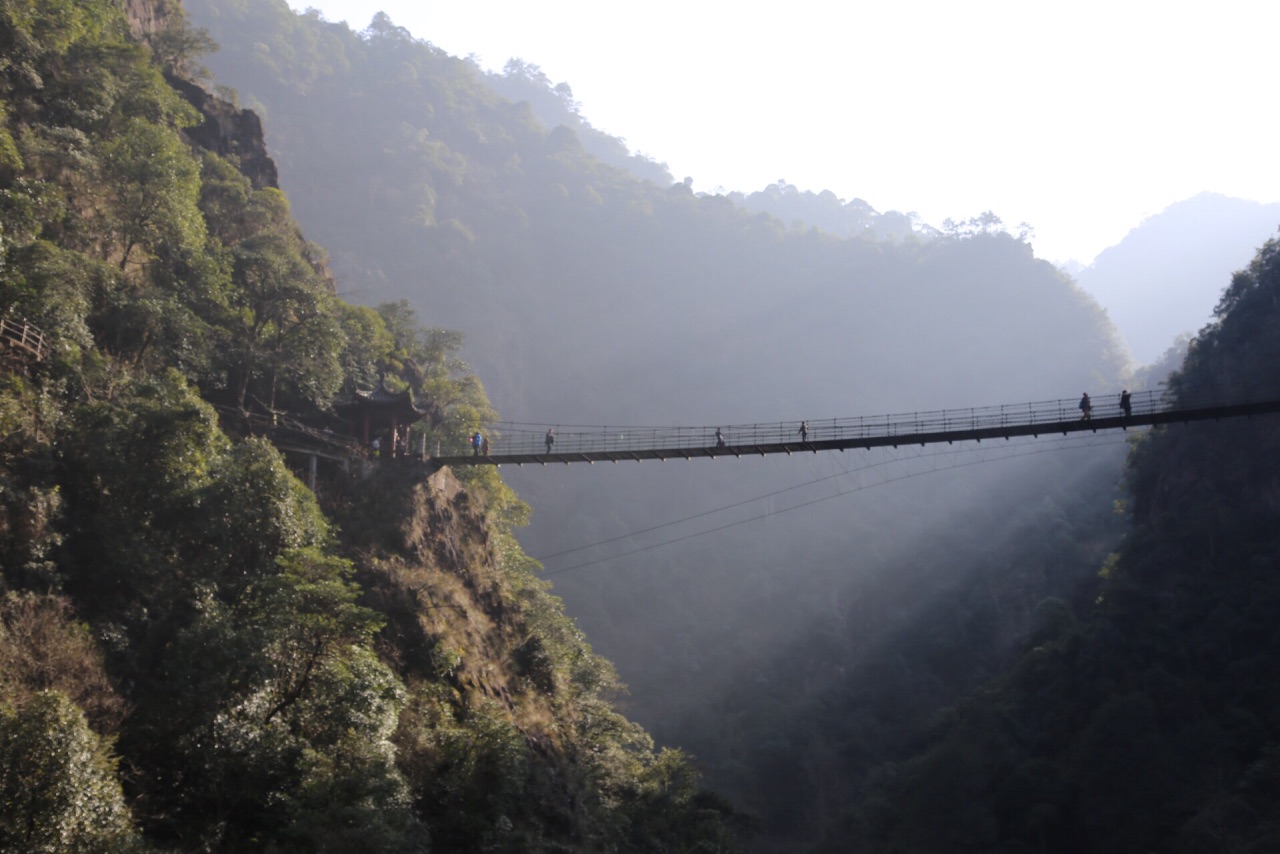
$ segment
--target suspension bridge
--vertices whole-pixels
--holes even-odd
[[[498,422],[490,426],[490,454],[470,453],[432,457],[428,463],[434,468],[450,466],[557,464],[759,456],[991,440],[1150,426],[1280,413],[1280,400],[1221,402],[1212,399],[1171,401],[1164,391],[1133,392],[1126,413],[1118,394],[1093,397],[1090,417],[1084,417],[1077,398],[903,414],[713,427],[572,427],[562,431],[557,425]],[[548,443],[548,428],[554,441]]]

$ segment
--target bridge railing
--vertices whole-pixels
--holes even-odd
[[[720,437],[726,446],[748,451],[753,446],[787,444],[803,447],[804,443],[883,437],[1060,423],[1083,418],[1079,397],[1017,404],[871,416],[808,420],[805,439],[801,437],[801,420],[721,426]],[[716,426],[690,427],[613,426],[604,425],[555,430],[552,454],[607,453],[624,454],[637,451],[703,449],[717,446]],[[539,455],[547,453],[544,426],[501,422],[491,425],[491,454]],[[1131,412],[1135,417],[1165,411],[1170,407],[1162,390],[1133,392],[1130,398]],[[1092,418],[1119,417],[1122,413],[1119,393],[1092,397]]]

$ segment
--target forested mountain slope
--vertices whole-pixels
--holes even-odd
[[[1097,307],[1016,240],[997,232],[937,244],[842,239],[809,231],[791,233],[779,219],[745,211],[727,197],[696,197],[682,184],[658,187],[588,156],[570,127],[540,127],[528,105],[499,98],[476,67],[414,39],[382,15],[363,35],[270,0],[238,4],[193,0],[190,13],[222,46],[208,61],[218,82],[235,87],[245,104],[260,106],[284,184],[311,233],[325,245],[342,286],[363,299],[409,298],[443,324],[466,332],[467,352],[504,408],[535,421],[607,413],[619,423],[648,423],[677,416],[685,423],[744,419],[801,402],[775,398],[793,385],[785,369],[804,371],[805,385],[834,383],[868,404],[928,408],[972,399],[937,393],[985,371],[1000,354],[999,400],[1115,380],[1114,337]],[[699,375],[659,385],[644,378],[675,371]],[[874,387],[890,383],[900,390],[887,396]],[[814,399],[833,405],[824,388]]]
[[[337,299],[319,247],[302,237],[250,117],[189,83],[204,39],[184,27],[175,4],[134,0],[0,0],[0,309],[6,324],[35,324],[42,344],[0,352],[0,851],[346,851],[729,850],[726,806],[701,788],[681,753],[662,751],[611,705],[618,686],[611,665],[595,655],[511,536],[527,509],[490,471],[461,480],[410,464],[376,463],[348,445],[308,490],[272,441],[281,414],[314,432],[336,424],[334,404],[380,384],[409,394],[433,414],[424,426],[443,435],[491,417],[480,383],[457,362],[457,336],[423,329],[404,303],[360,308]]]
[[[538,429],[589,425],[705,425],[709,439],[716,425],[897,412],[1119,392],[1123,379],[1124,351],[1099,306],[991,216],[940,235],[894,230],[895,240],[795,228],[726,196],[696,196],[682,183],[660,186],[593,158],[571,127],[543,127],[533,107],[501,99],[474,65],[445,54],[380,17],[362,34],[272,1],[191,0],[192,15],[222,46],[208,61],[217,80],[259,109],[300,222],[327,246],[340,287],[362,302],[407,299],[423,317],[466,332],[465,353],[504,416]],[[544,565],[566,607],[631,687],[630,710],[665,743],[691,748],[718,787],[762,820],[781,851],[821,832],[869,767],[911,742],[910,729],[1001,665],[1033,627],[1036,605],[1048,596],[1075,597],[1120,535],[1112,510],[1123,445],[1116,437],[1108,445],[958,448],[939,454],[828,455],[780,460],[502,471],[536,511],[520,540]],[[715,518],[724,530],[658,549],[645,539],[553,559],[562,551],[691,518],[766,495],[753,509]],[[862,703],[867,724],[855,740],[859,757],[838,770],[829,758],[836,726],[848,702]],[[520,92],[540,81],[516,66]]]
[[[925,749],[910,761],[881,768],[876,783],[822,850],[1122,852],[1272,851],[1280,847],[1280,682],[1280,638],[1275,618],[1280,601],[1280,426],[1272,417],[1155,430],[1137,444],[1128,465],[1131,530],[1105,569],[1097,603],[1075,624],[1064,609],[1045,622],[1020,661],[997,685],[965,699],[940,718]],[[1272,238],[1232,280],[1216,308],[1216,319],[1194,339],[1183,368],[1170,383],[1172,394],[1274,397],[1280,388],[1280,242]]]
[[[625,169],[644,180],[650,180],[660,185],[670,185],[672,178],[665,165],[658,163],[643,155],[631,153],[624,141],[597,130],[580,113],[569,83],[552,84],[540,67],[512,57],[501,74],[485,73],[485,80],[496,93],[515,103],[527,103],[542,126],[552,128],[563,125],[573,130],[589,153],[606,164]]]

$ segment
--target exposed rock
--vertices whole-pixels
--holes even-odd
[[[278,187],[278,173],[275,163],[268,154],[260,118],[250,110],[239,109],[229,102],[213,95],[196,83],[173,74],[167,74],[167,81],[205,117],[201,124],[184,132],[192,144],[238,161],[241,170],[251,181],[255,188]],[[171,16],[181,10],[179,0],[120,0],[133,36],[141,41],[170,25]]]
[[[133,36],[140,39],[163,29],[167,23],[170,10],[175,5],[167,0],[123,0],[123,7]]]
[[[170,75],[167,81],[206,118],[200,125],[186,130],[185,134],[192,143],[223,156],[231,157],[238,161],[240,169],[251,181],[255,188],[279,187],[277,167],[267,151],[261,120],[256,113],[247,109],[239,109],[229,102],[215,96],[195,83]]]

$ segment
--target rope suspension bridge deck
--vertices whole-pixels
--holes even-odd
[[[1133,392],[1128,415],[1121,408],[1119,394],[1095,397],[1090,418],[1084,418],[1077,399],[1071,399],[893,415],[726,426],[721,428],[598,427],[555,430],[553,443],[548,449],[544,426],[502,422],[492,424],[493,444],[501,453],[434,456],[428,462],[434,468],[450,466],[558,464],[756,456],[975,441],[1117,429],[1280,413],[1280,400],[1219,403],[1213,400],[1168,402],[1163,391]]]

